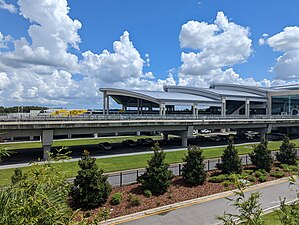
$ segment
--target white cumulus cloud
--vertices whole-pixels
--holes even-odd
[[[180,82],[181,84],[190,85],[195,84],[202,85],[206,85],[215,80],[216,81],[233,82],[240,81],[239,75],[234,72],[232,68],[229,68],[225,70],[221,69],[224,67],[229,67],[239,63],[245,62],[252,52],[252,41],[249,37],[250,33],[248,28],[239,25],[233,22],[230,22],[223,12],[218,12],[215,20],[213,24],[209,24],[205,22],[191,21],[188,22],[182,26],[179,38],[181,47],[193,49],[191,52],[182,52],[181,57],[182,63],[179,74]]]
[[[0,9],[8,10],[10,13],[16,13],[17,11],[16,7],[12,4],[6,3],[5,0],[0,0]]]
[[[295,26],[293,27],[287,27],[281,32],[265,40],[265,44],[266,43],[276,51],[282,52],[283,54],[277,58],[275,66],[271,69],[276,75],[276,79],[286,80],[297,79],[299,78],[299,27]]]

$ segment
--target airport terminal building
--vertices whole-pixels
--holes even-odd
[[[101,88],[100,90],[103,94],[103,114],[109,114],[109,99],[110,97],[123,107],[121,112],[127,114],[156,114],[160,115],[179,114],[193,115],[195,117],[205,115],[218,115],[224,117],[230,115],[242,115],[246,117],[253,115],[299,115],[299,85],[292,85],[268,87],[262,87],[219,83],[213,83],[209,88],[205,88],[181,86],[164,86],[164,91],[156,91],[134,90],[110,88]]]

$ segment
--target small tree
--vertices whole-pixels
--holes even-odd
[[[242,172],[242,163],[240,157],[239,159],[238,151],[235,147],[234,144],[233,139],[231,136],[228,140],[228,145],[224,151],[221,157],[221,162],[223,163],[217,164],[217,168],[221,170],[222,170],[223,173],[227,174],[236,173],[238,174]]]
[[[91,158],[89,152],[85,150],[81,159],[78,164],[81,169],[78,173],[75,180],[70,193],[73,203],[74,208],[80,208],[84,210],[91,209],[96,207],[103,203],[105,203],[111,191],[111,187],[107,180],[108,177],[103,175],[103,170],[98,168],[95,162],[96,158]]]
[[[146,172],[143,174],[138,178],[138,182],[140,182],[143,190],[149,190],[154,194],[161,194],[166,192],[168,187],[170,186],[173,176],[172,171],[168,170],[169,166],[169,164],[165,163],[165,154],[161,148],[159,147],[157,143],[156,143],[154,147],[151,148],[154,152],[154,153],[152,157],[148,162],[148,167],[146,168]]]
[[[241,223],[242,221],[242,224],[251,225],[264,225],[265,221],[262,219],[262,215],[263,211],[262,206],[260,202],[260,198],[261,196],[260,192],[255,192],[251,193],[247,198],[245,195],[244,188],[244,184],[238,180],[238,178],[235,174],[235,185],[238,189],[235,193],[235,198],[226,198],[230,201],[237,211],[237,213],[235,214],[224,212],[225,213],[221,216],[217,216],[217,219],[223,222],[224,225],[236,225]]]
[[[282,163],[285,164],[291,165],[295,165],[298,163],[296,162],[297,156],[297,151],[295,148],[295,144],[291,142],[290,143],[289,137],[285,135],[282,140],[283,141],[280,147],[280,149],[276,154],[277,160]]]
[[[204,169],[205,165],[203,161],[204,161],[204,157],[200,148],[196,146],[191,146],[188,150],[188,155],[183,159],[185,163],[182,169],[182,175],[185,180],[191,185],[196,185],[203,184],[206,179],[207,174],[205,170]]]
[[[274,160],[271,154],[271,151],[269,151],[267,146],[268,142],[265,138],[262,138],[262,139],[258,145],[254,146],[254,148],[253,152],[249,154],[250,157],[253,165],[255,165],[257,169],[264,169],[269,172],[271,170],[272,166]]]

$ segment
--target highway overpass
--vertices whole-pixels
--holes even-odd
[[[299,116],[257,116],[248,118],[240,117],[229,117],[225,118],[212,116],[208,117],[198,117],[196,118],[191,116],[187,117],[167,116],[148,116],[144,115],[134,116],[116,116],[111,115],[103,117],[68,117],[64,118],[60,117],[42,118],[0,118],[0,137],[7,137],[41,136],[41,140],[44,151],[44,158],[46,158],[48,152],[51,148],[54,135],[93,134],[121,133],[132,132],[138,132],[155,131],[162,132],[166,139],[168,134],[180,135],[182,139],[182,146],[187,148],[187,139],[192,136],[193,130],[208,129],[239,129],[256,130],[264,134],[277,127],[288,127],[292,129],[298,129],[299,123]]]

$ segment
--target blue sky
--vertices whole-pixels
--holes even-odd
[[[136,0],[87,0],[52,0],[48,1],[18,0],[0,0],[0,81],[2,81],[0,101],[5,105],[21,104],[64,105],[75,107],[84,107],[92,105],[94,101],[100,102],[97,88],[106,86],[158,90],[165,84],[207,86],[212,82],[219,81],[255,85],[272,85],[298,81],[299,74],[296,65],[299,60],[298,44],[299,40],[299,1],[291,0],[284,1],[256,0],[241,1],[231,0],[204,0],[200,1],[188,0],[154,0],[150,1]],[[198,40],[206,35],[207,43],[202,45]],[[205,29],[212,29],[214,33],[208,36]],[[226,23],[232,24],[231,28],[221,27]],[[120,46],[119,50],[114,49],[113,44]],[[240,39],[242,44],[234,45]],[[82,96],[86,96],[86,100],[82,101]],[[293,65],[287,64],[291,60]],[[232,60],[225,59],[236,57]]]

